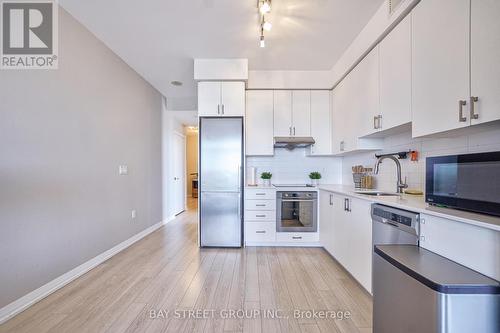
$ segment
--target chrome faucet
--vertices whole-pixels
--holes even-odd
[[[379,173],[379,167],[383,160],[387,158],[392,160],[395,162],[397,169],[397,193],[403,193],[403,189],[408,187],[407,183],[406,182],[406,178],[405,176],[405,181],[403,184],[401,173],[401,165],[398,159],[395,157],[391,155],[385,155],[378,157],[375,167],[374,171],[374,175]]]

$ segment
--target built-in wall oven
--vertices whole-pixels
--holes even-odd
[[[317,192],[313,191],[277,191],[277,232],[317,232]]]
[[[426,200],[429,204],[471,211],[493,215],[500,216],[500,152],[482,153],[432,157],[427,158],[426,163]]]

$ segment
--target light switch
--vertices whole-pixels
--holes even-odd
[[[128,175],[128,166],[126,165],[119,165],[119,175]]]

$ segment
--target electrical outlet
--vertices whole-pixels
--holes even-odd
[[[131,211],[131,218],[134,219],[136,218],[137,214],[137,213],[135,209]]]
[[[128,166],[126,165],[119,165],[119,175],[128,175]]]

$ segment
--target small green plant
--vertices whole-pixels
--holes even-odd
[[[261,179],[271,179],[272,177],[272,173],[268,172],[264,172],[262,173],[261,174]]]
[[[322,176],[321,175],[319,172],[312,172],[309,174],[309,178],[312,179],[317,179],[317,180],[321,179]]]

